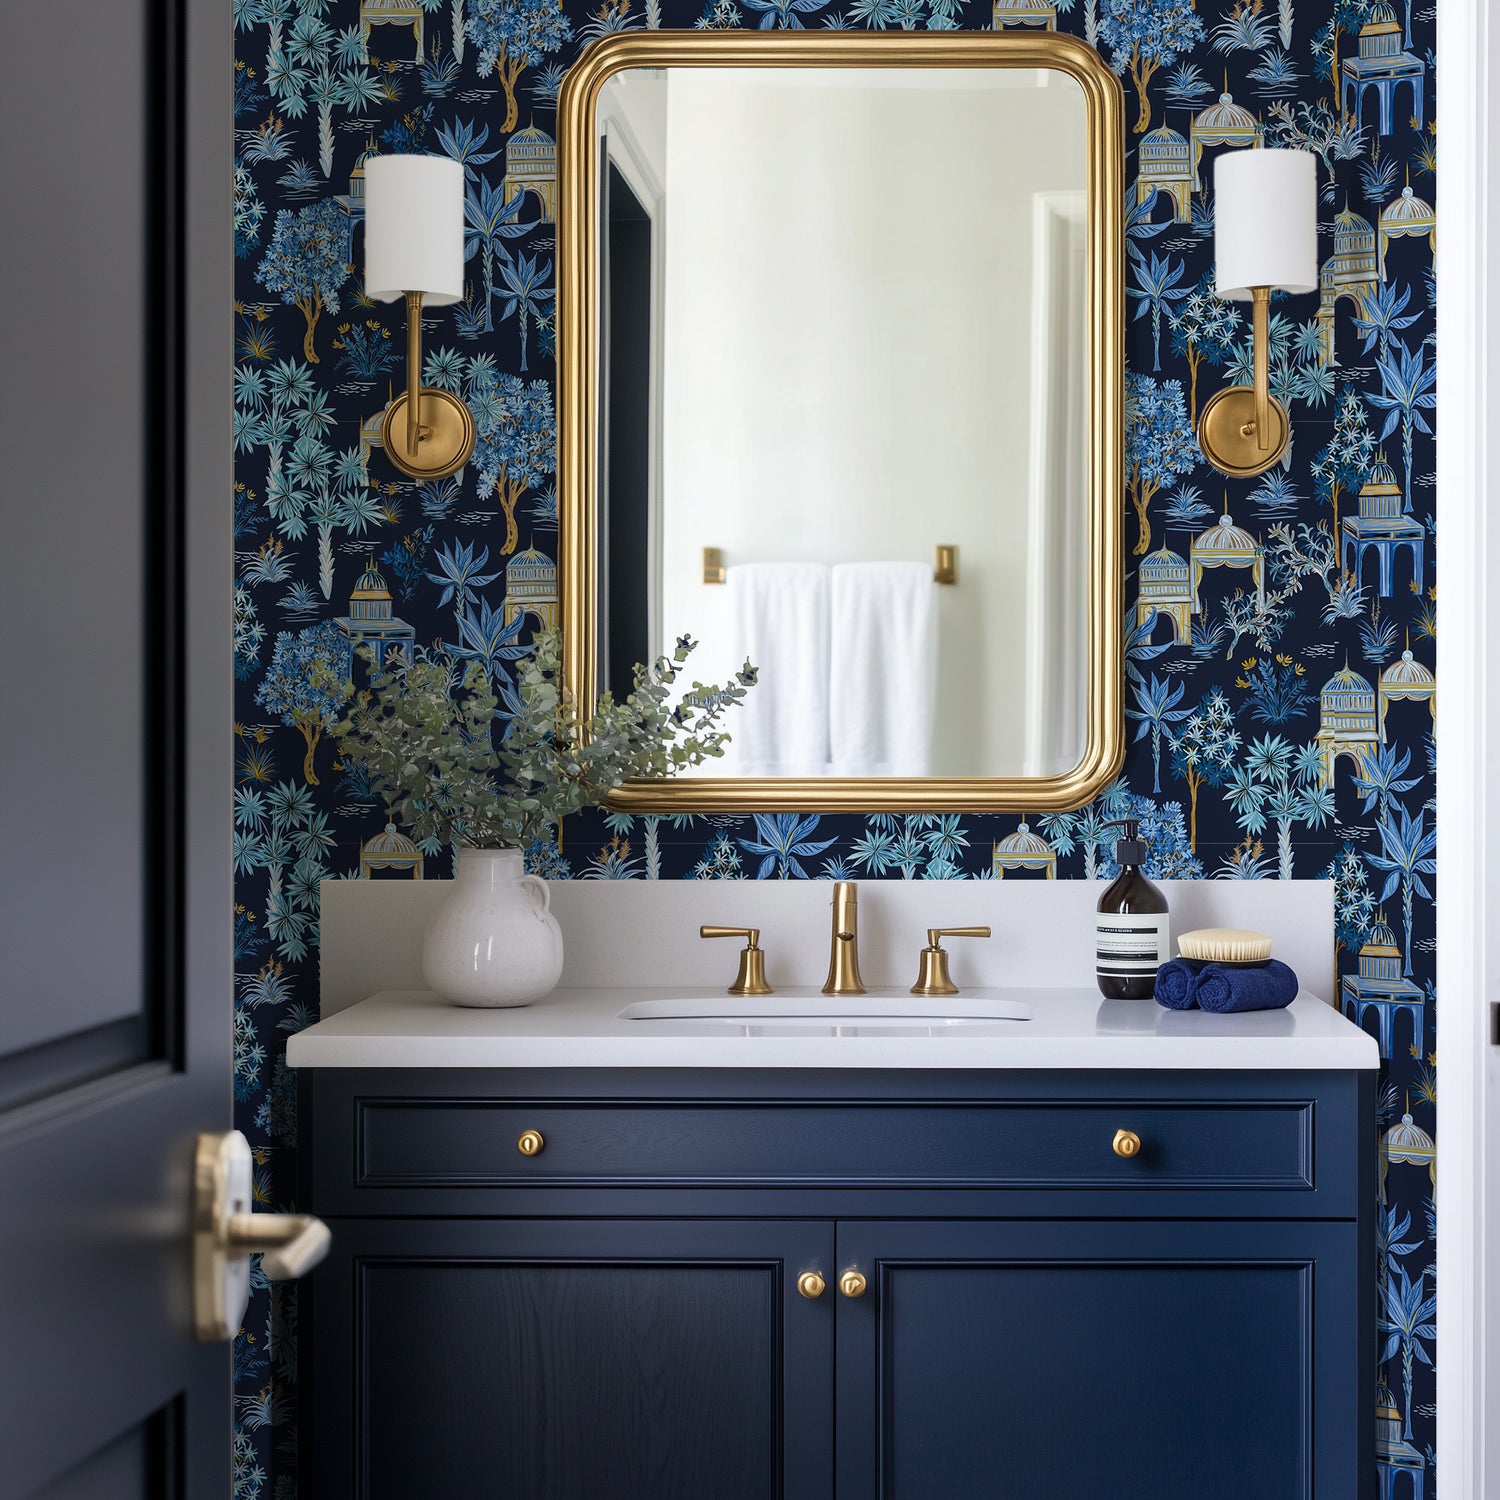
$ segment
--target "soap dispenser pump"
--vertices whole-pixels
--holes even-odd
[[[1171,957],[1168,904],[1162,892],[1141,871],[1147,852],[1145,843],[1139,839],[1139,819],[1123,818],[1106,825],[1123,829],[1114,853],[1121,872],[1098,901],[1096,921],[1096,978],[1101,993],[1110,998],[1149,999],[1154,995],[1156,970]]]

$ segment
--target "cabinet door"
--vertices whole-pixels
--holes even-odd
[[[831,1224],[715,1221],[337,1221],[332,1255],[313,1277],[305,1442],[311,1447],[307,1492],[325,1500],[475,1500],[832,1500],[833,1307]],[[804,1270],[820,1270],[831,1286],[818,1301],[799,1296],[796,1279]]]
[[[863,1297],[838,1299],[838,1500],[1226,1500],[1345,1500],[1372,1493],[1373,1432],[1361,1430],[1373,1387],[1361,1374],[1361,1314],[1355,1225],[1322,1223],[839,1223],[837,1269],[863,1271],[869,1286]]]

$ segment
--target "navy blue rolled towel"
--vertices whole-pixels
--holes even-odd
[[[1298,992],[1299,982],[1295,972],[1282,961],[1271,959],[1263,965],[1251,967],[1228,967],[1215,964],[1207,964],[1198,976],[1194,997],[1195,1003],[1206,1012],[1219,1014],[1283,1008],[1291,1004]]]
[[[1157,970],[1154,994],[1157,1003],[1168,1009],[1180,1011],[1192,1008],[1197,1004],[1195,994],[1201,972],[1208,966],[1204,961],[1178,958],[1161,965]]]

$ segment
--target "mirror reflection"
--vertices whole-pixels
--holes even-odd
[[[684,631],[700,639],[693,675],[722,680],[748,657],[760,682],[732,719],[730,752],[707,770],[716,776],[885,777],[1054,775],[1072,770],[1084,755],[1088,554],[1088,118],[1082,88],[1064,72],[1026,68],[682,68],[624,70],[606,80],[596,112],[599,156],[599,665],[601,686],[626,689],[634,662],[653,659]]]

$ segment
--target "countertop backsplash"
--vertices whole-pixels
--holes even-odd
[[[830,935],[829,891],[791,882],[568,883],[554,885],[551,904],[566,939],[562,987],[580,989],[694,985],[716,995],[735,978],[738,944],[702,941],[697,931],[703,923],[758,927],[769,981],[778,988],[819,986],[828,970]],[[1012,883],[877,882],[864,887],[859,904],[860,968],[867,986],[907,988],[914,982],[928,927],[990,925],[992,937],[952,942],[952,974],[962,990],[985,985],[1023,994],[1032,989],[1094,988],[1094,887],[1076,882],[1019,881]],[[321,1014],[328,1017],[380,990],[424,990],[421,963],[422,928],[447,886],[425,881],[326,882],[321,906]],[[1304,989],[1328,1001],[1333,997],[1332,933],[1335,897],[1332,882],[1311,879],[1252,883],[1165,881],[1175,931],[1211,926],[1246,926],[1272,934],[1276,954],[1296,969]]]

